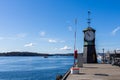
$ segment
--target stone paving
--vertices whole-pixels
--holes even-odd
[[[120,80],[120,67],[116,66],[112,66],[111,64],[84,64],[82,69],[81,67],[79,73],[80,74],[70,74],[67,78],[66,80]]]

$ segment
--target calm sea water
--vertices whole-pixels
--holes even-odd
[[[62,74],[63,75],[73,64],[73,57],[62,57],[64,56],[58,57],[53,56],[51,57],[46,58],[40,57],[0,57],[0,80],[54,80],[56,79],[56,75]]]

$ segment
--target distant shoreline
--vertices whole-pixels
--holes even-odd
[[[7,52],[5,53],[0,53],[0,56],[73,56],[73,53],[60,54],[53,54],[41,53],[29,52]]]

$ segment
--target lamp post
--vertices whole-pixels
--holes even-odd
[[[103,64],[105,62],[104,58],[105,60],[104,48],[102,49],[103,51]]]
[[[116,58],[116,50],[114,50],[115,55],[114,58]]]

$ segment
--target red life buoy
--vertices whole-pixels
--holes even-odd
[[[77,54],[78,56],[77,51],[78,50],[75,50],[74,53],[74,58],[77,59]]]

